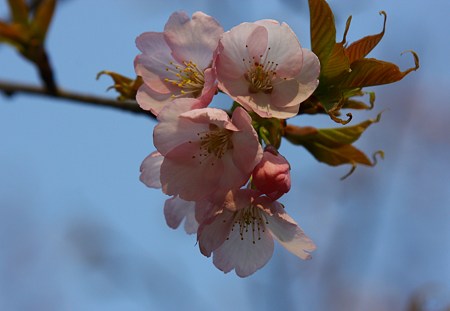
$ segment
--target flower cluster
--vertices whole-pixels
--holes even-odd
[[[159,119],[153,134],[155,150],[141,164],[141,181],[151,188],[161,188],[164,193],[172,197],[165,202],[164,211],[167,224],[176,229],[184,219],[186,233],[196,233],[201,254],[212,256],[214,265],[225,273],[234,270],[241,278],[250,275],[265,265],[272,255],[275,239],[291,252],[303,259],[308,259],[315,246],[277,200],[291,188],[290,166],[271,141],[257,133],[258,121],[270,118],[285,119],[297,115],[301,102],[308,98],[317,87],[320,65],[314,53],[302,47],[288,24],[270,20],[263,20],[252,23],[243,23],[226,32],[213,18],[201,12],[194,13],[190,19],[185,13],[176,12],[168,19],[163,32],[147,32],[140,35],[135,42],[142,53],[135,58],[135,71],[143,80],[136,97],[141,108],[151,111]],[[235,104],[230,112],[209,106],[218,91],[230,96]]]

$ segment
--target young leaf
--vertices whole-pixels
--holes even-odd
[[[349,72],[350,70],[350,62],[348,56],[346,55],[344,47],[346,43],[346,36],[349,29],[352,17],[350,16],[347,20],[343,38],[342,42],[335,43],[327,62],[321,65],[321,78],[324,80],[330,80],[334,78],[338,77]]]
[[[375,59],[364,58],[378,44],[384,35],[387,17],[384,11],[379,12],[384,16],[383,29],[379,34],[364,37],[346,47],[346,36],[350,26],[351,16],[347,21],[342,42],[336,43],[336,32],[333,13],[325,0],[309,0],[310,11],[311,35],[312,50],[318,56],[321,63],[321,71],[319,79],[319,84],[312,96],[315,100],[315,105],[306,109],[300,113],[319,113],[325,111],[336,122],[346,125],[351,119],[351,114],[347,114],[347,121],[339,117],[341,108],[354,109],[371,109],[373,105],[373,99],[369,106],[359,101],[350,98],[354,96],[361,96],[363,87],[392,83],[400,80],[409,73],[419,68],[419,60],[417,54],[411,51],[414,58],[415,66],[402,72],[395,64]],[[322,110],[312,108],[322,106]]]
[[[349,59],[350,63],[356,60],[360,59],[364,57],[379,43],[383,36],[385,32],[386,22],[387,18],[387,14],[382,10],[379,14],[384,16],[384,20],[383,27],[382,31],[378,34],[365,37],[352,43],[345,49],[345,53]]]
[[[338,128],[322,129],[316,129],[312,127],[300,127],[289,125],[286,126],[284,135],[292,144],[301,145],[306,149],[320,162],[333,166],[348,164],[353,165],[350,173],[353,172],[357,164],[361,164],[373,167],[376,163],[375,157],[373,162],[361,151],[352,145],[370,125],[380,120],[381,114],[376,117],[378,118],[367,120],[354,126]],[[384,155],[380,151],[375,154]]]
[[[320,61],[321,65],[325,64],[333,49],[336,42],[336,31],[334,19],[334,16],[328,4],[323,0],[309,0],[310,18],[311,44],[312,51],[316,54]]]
[[[356,109],[356,110],[360,109],[365,110],[369,110],[373,109],[376,97],[374,92],[362,92],[362,91],[352,96],[364,96],[365,94],[369,94],[369,105],[361,101],[356,100],[352,99],[347,99],[341,108],[346,109]]]
[[[354,61],[351,65],[351,72],[345,77],[343,77],[339,84],[342,89],[351,89],[384,84],[392,83],[400,80],[409,73],[418,69],[419,67],[419,60],[417,54],[410,50],[414,58],[415,66],[402,72],[397,65],[387,62],[371,58],[369,59],[366,58]]]

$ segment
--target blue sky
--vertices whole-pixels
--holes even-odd
[[[355,123],[386,109],[381,122],[371,127],[356,144],[369,154],[382,148],[387,156],[376,168],[361,167],[347,180],[339,181],[349,167],[332,168],[317,162],[304,150],[284,142],[281,150],[292,164],[293,188],[282,200],[286,208],[318,246],[311,261],[302,262],[279,246],[267,266],[250,278],[240,279],[233,273],[225,275],[198,251],[194,237],[167,228],[161,209],[166,198],[159,192],[147,188],[138,180],[140,162],[153,150],[152,133],[155,122],[147,118],[118,111],[23,95],[0,99],[0,310],[200,310],[272,310],[276,306],[281,310],[404,310],[413,297],[424,294],[429,310],[450,302],[450,187],[449,88],[450,54],[448,1],[357,1],[329,1],[336,12],[339,39],[348,15],[354,15],[348,41],[381,31],[382,19],[377,13],[383,9],[389,14],[385,38],[370,56],[394,62],[405,69],[412,65],[411,57],[400,52],[413,48],[421,58],[421,69],[395,85],[373,88],[378,93],[375,111],[355,115]],[[133,60],[138,52],[134,44],[135,37],[145,31],[161,31],[172,11],[181,10],[191,13],[200,10],[212,15],[227,29],[242,22],[268,18],[285,21],[294,29],[304,47],[309,47],[309,21],[306,1],[183,1],[106,1],[66,0],[58,7],[48,38],[48,47],[60,86],[72,90],[113,97],[114,93],[104,91],[112,83],[106,76],[97,81],[96,74],[105,69],[133,76]],[[0,46],[0,79],[38,84],[35,69],[7,46]],[[337,126],[327,117],[298,117],[294,123],[325,127]],[[6,16],[6,0],[0,0],[0,17]]]

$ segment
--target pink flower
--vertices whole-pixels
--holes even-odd
[[[228,194],[222,206],[217,206],[215,215],[208,220],[201,223],[198,229],[198,239],[201,252],[208,257],[213,253],[213,263],[217,268],[226,273],[234,269],[237,275],[241,277],[249,276],[266,264],[272,255],[274,247],[273,239],[275,239],[290,252],[302,259],[310,259],[312,255],[308,254],[315,249],[314,243],[308,238],[297,224],[284,210],[283,206],[279,203],[261,195],[257,190],[242,189]]]
[[[275,147],[269,145],[265,148],[262,159],[253,171],[253,177],[252,181],[256,188],[273,200],[276,200],[289,191],[291,186],[290,170],[290,166],[287,160],[277,151]]]
[[[142,53],[135,58],[135,70],[138,76],[142,76],[144,82],[138,91],[136,99],[143,110],[148,110],[157,115],[165,104],[178,97],[191,97],[198,98],[202,107],[206,107],[211,101],[217,89],[215,70],[212,68],[219,39],[223,32],[223,28],[211,17],[201,12],[194,13],[191,20],[185,13],[177,12],[171,15],[162,33],[158,32],[147,32],[140,35],[136,40],[136,45]]]
[[[238,108],[234,111],[231,120],[225,111],[213,108],[190,109],[197,104],[195,99],[178,99],[168,107],[162,110],[158,117],[159,122],[154,131],[154,145],[164,158],[161,165],[160,176],[163,192],[169,195],[177,195],[184,200],[193,201],[198,201],[214,194],[225,193],[232,189],[238,189],[247,182],[253,169],[262,158],[262,149],[258,141],[257,135],[251,124],[251,119],[244,109]]]
[[[289,26],[285,23],[280,24],[273,20],[262,20],[254,23],[243,23],[224,33],[219,45],[219,55],[217,61],[217,71],[220,89],[226,93],[248,110],[252,110],[262,117],[275,117],[284,119],[295,116],[298,112],[300,104],[310,96],[317,87],[320,68],[319,61],[315,54],[306,49],[302,48],[297,38]]]

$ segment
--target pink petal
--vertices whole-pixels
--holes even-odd
[[[303,66],[301,71],[296,78],[300,82],[299,89],[299,94],[302,94],[303,96],[296,99],[302,102],[308,98],[315,90],[318,86],[319,82],[318,78],[320,73],[320,64],[319,60],[315,54],[311,51],[307,49],[303,48]]]
[[[146,185],[151,188],[161,188],[160,177],[160,170],[163,159],[162,155],[159,152],[155,151],[148,156],[144,159],[141,165],[140,170],[141,171],[140,180]]]
[[[205,221],[199,225],[197,238],[199,243],[199,247],[202,254],[210,258],[212,252],[222,245],[228,236],[233,226],[234,222],[234,213],[226,210],[221,210],[209,221]]]
[[[171,15],[164,29],[164,34],[168,44],[171,48],[173,52],[173,56],[180,62],[187,61],[192,61],[198,65],[201,70],[211,66],[213,54],[217,47],[219,39],[223,32],[223,29],[217,21],[211,17],[201,12],[194,13],[191,21],[185,13],[181,12],[176,12]]]
[[[244,62],[252,59],[246,46],[250,43],[254,44],[258,42],[258,38],[260,43],[253,47],[251,47],[251,53],[258,55],[261,50],[265,50],[264,42],[267,42],[267,36],[261,36],[265,32],[264,28],[253,23],[243,23],[224,33],[220,42],[220,52],[217,61],[217,66],[218,80],[223,81],[229,79],[235,79],[240,77],[247,72],[248,63]]]
[[[278,64],[277,69],[277,75],[281,77],[291,78],[297,75],[301,71],[303,60],[302,49],[297,37],[290,27],[285,23],[280,24],[273,20],[261,20],[254,23],[263,26],[268,30],[268,48],[271,48],[267,52],[267,59],[273,61]]]
[[[156,92],[149,87],[145,84],[142,84],[139,88],[136,97],[136,99],[140,107],[145,110],[150,110],[156,117],[163,108],[164,106],[173,100],[170,93],[163,94]]]
[[[244,173],[249,174],[259,162],[261,160],[263,152],[262,148],[258,141],[258,137],[251,123],[251,119],[247,112],[238,106],[233,113],[232,118],[233,123],[239,128],[239,132],[233,134],[232,139],[234,146],[242,146],[242,148],[234,148],[233,153],[233,160],[236,166]]]
[[[185,229],[186,233],[191,234],[196,233],[198,226],[198,224],[195,219],[195,202],[185,201],[176,196],[166,200],[164,207],[164,213],[167,225],[171,228],[174,229],[178,228],[184,218],[185,220]]]
[[[242,164],[240,167],[236,165],[235,154],[237,153],[236,149],[241,149],[239,148],[234,148],[232,154],[228,152],[223,155],[221,160],[223,164],[224,169],[219,178],[218,189],[215,191],[224,196],[229,190],[236,190],[242,187],[247,183],[251,173],[248,169],[249,168],[249,164],[244,168]],[[233,143],[236,141],[232,139]],[[236,135],[234,133],[233,137]],[[255,153],[249,152],[253,154]]]
[[[213,98],[217,91],[217,84],[216,73],[214,69],[213,68],[209,68],[204,71],[204,77],[205,81],[201,94],[198,98],[198,99],[202,104],[195,107],[198,108],[204,108],[208,106],[211,102]]]
[[[196,206],[195,217],[197,222],[204,225],[208,224],[214,221],[216,215],[222,212],[222,208],[224,200],[224,195],[217,195],[215,193],[204,200],[196,201]]]
[[[162,33],[152,32],[146,32],[137,37],[136,44],[143,54],[137,56],[135,60],[135,68],[136,74],[142,76],[143,80],[147,84],[156,92],[165,94],[174,91],[170,84],[165,82],[164,78],[172,76],[166,69],[173,60],[170,49],[166,42]]]
[[[298,111],[300,103],[300,98],[303,98],[304,96],[299,90],[299,82],[295,79],[288,79],[286,80],[280,79],[276,81],[276,84],[271,94],[271,99],[272,109],[282,109],[288,107],[296,106]]]
[[[206,159],[199,159],[197,156],[200,146],[198,142],[182,144],[172,149],[166,156],[161,167],[161,181],[163,192],[169,195],[174,195],[178,194],[182,199],[192,201],[200,200],[205,198],[217,189],[221,176],[224,170],[223,163],[212,157],[206,157]]]
[[[230,233],[229,238],[222,245],[213,252],[213,263],[218,269],[226,273],[234,269],[237,275],[241,277],[246,277],[252,274],[266,264],[273,254],[274,244],[273,239],[269,232],[261,230],[259,234],[260,240],[257,234],[255,238],[252,231],[244,232],[241,240],[240,230],[237,224],[234,228]]]
[[[272,111],[270,106],[271,104],[271,98],[269,94],[262,93],[261,91],[257,93],[250,94],[247,96],[237,96],[235,100],[241,104],[246,107],[251,107],[249,108],[260,116],[264,118],[269,118],[273,116]]]
[[[180,144],[190,140],[197,140],[198,138],[197,133],[208,129],[207,125],[201,124],[196,124],[185,118],[180,118],[180,115],[202,104],[199,100],[190,98],[180,98],[182,99],[177,99],[170,103],[163,109],[159,112],[158,117],[159,123],[155,126],[153,136],[155,146],[161,154],[165,155],[171,150]]]
[[[249,36],[246,43],[246,48],[249,55],[245,58],[250,61],[259,63],[261,59],[264,55],[267,49],[268,45],[268,30],[264,27],[256,27],[252,33]]]
[[[245,188],[246,189],[240,189],[236,191],[229,191],[226,195],[224,200],[223,207],[228,210],[235,212],[241,209],[248,207],[252,203],[255,198],[259,197],[261,193],[259,191]]]
[[[237,131],[238,129],[232,124],[230,119],[227,113],[223,110],[215,108],[205,108],[203,109],[197,109],[191,110],[181,114],[181,118],[188,120],[196,124],[201,124],[209,126],[209,124],[214,124],[221,128],[225,128],[232,131]]]
[[[289,251],[300,258],[305,260],[311,258],[310,252],[314,251],[316,247],[310,238],[308,238],[294,220],[286,213],[281,205],[276,201],[263,204],[270,207],[271,215],[267,214],[267,219],[268,223],[267,226],[275,239]]]

